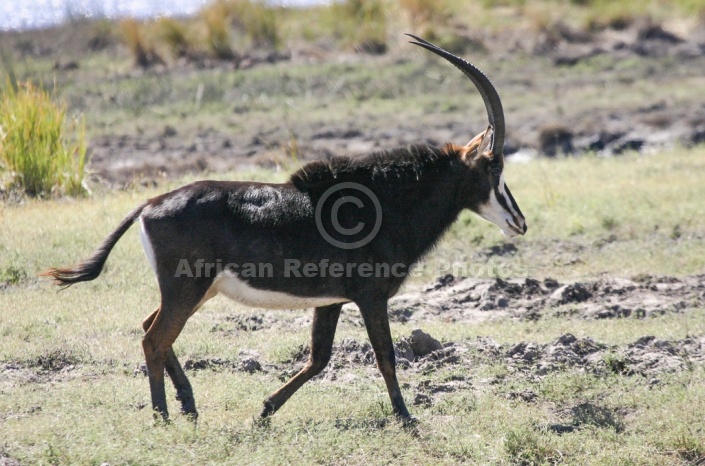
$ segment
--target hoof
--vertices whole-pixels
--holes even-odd
[[[272,415],[273,415],[276,410],[274,406],[268,401],[265,401],[264,404],[263,408],[260,414],[260,418],[265,419],[263,418],[267,418]]]
[[[271,417],[267,416],[268,417],[261,417],[253,418],[253,427],[266,429],[267,428],[271,425]]]
[[[181,403],[181,410],[180,410],[182,414],[193,414],[197,415],[194,398],[191,392],[182,392],[177,394],[175,398]]]
[[[169,416],[167,409],[161,410],[157,408],[153,408],[153,416],[155,423],[162,423],[166,424],[170,423]]]
[[[419,422],[418,418],[414,417],[416,416],[408,415],[404,416],[398,415],[397,418],[399,422],[401,422],[402,426],[406,428],[412,428],[417,426]]]
[[[197,424],[198,415],[197,411],[187,412],[182,411],[182,415],[186,417],[188,421],[192,422],[194,425]]]
[[[171,421],[168,416],[164,417],[161,413],[155,413],[154,418],[154,424],[158,426],[167,426],[171,425]]]

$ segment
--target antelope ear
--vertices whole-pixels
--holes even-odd
[[[481,157],[491,155],[487,150],[491,149],[494,136],[494,132],[492,126],[490,125],[485,132],[480,134],[481,140],[477,149],[476,153],[476,157]]]
[[[472,160],[476,159],[484,154],[491,142],[493,137],[493,133],[492,126],[489,126],[485,131],[478,134],[474,137],[463,147],[462,156],[464,160]]]

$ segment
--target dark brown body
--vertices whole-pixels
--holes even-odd
[[[487,106],[491,126],[465,146],[448,145],[441,149],[422,144],[352,159],[345,157],[307,164],[283,184],[207,181],[194,183],[150,200],[130,213],[89,259],[71,268],[51,269],[45,273],[64,286],[98,277],[113,246],[138,218],[145,251],[158,279],[162,303],[144,322],[143,347],[148,369],[153,411],[168,420],[164,381],[165,368],[175,387],[182,412],[195,418],[197,414],[192,388],[171,347],[189,318],[206,301],[220,292],[242,303],[257,307],[314,307],[310,358],[305,367],[280,389],[265,400],[262,417],[273,414],[304,383],[323,369],[330,358],[337,323],[343,303],[354,302],[359,307],[396,415],[404,419],[410,418],[396,379],[394,351],[387,314],[387,300],[397,292],[413,266],[440,238],[463,209],[468,209],[493,222],[512,236],[526,232],[524,218],[502,179],[503,160],[500,146],[495,154],[492,143],[503,140],[503,117],[498,95],[485,76],[471,65],[417,38],[419,44],[450,60],[475,82]],[[323,264],[343,266],[343,274],[324,273]],[[254,264],[257,274],[244,273],[243,264]],[[291,274],[290,261],[298,262],[300,274]],[[310,265],[316,274],[301,273]],[[495,122],[501,131],[493,132]]]

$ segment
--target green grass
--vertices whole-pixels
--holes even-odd
[[[154,426],[150,412],[147,378],[133,373],[143,358],[140,345],[142,319],[157,305],[159,291],[139,245],[137,228],[130,231],[116,247],[100,279],[59,292],[34,276],[46,266],[68,264],[87,255],[133,206],[163,189],[117,192],[86,199],[33,202],[0,210],[0,287],[0,411],[3,429],[2,454],[30,464],[205,464],[400,464],[550,464],[688,464],[703,456],[704,370],[696,364],[691,370],[660,375],[657,387],[641,376],[600,375],[569,369],[539,378],[512,371],[504,362],[482,359],[473,365],[445,366],[428,373],[400,370],[402,390],[410,406],[419,384],[466,380],[468,385],[439,397],[434,405],[409,407],[421,421],[415,432],[392,422],[385,386],[372,365],[336,368],[337,379],[316,380],[305,385],[273,418],[268,428],[252,424],[264,397],[281,385],[280,371],[308,337],[308,327],[300,323],[311,311],[276,311],[281,326],[252,332],[228,331],[228,316],[260,314],[218,297],[193,316],[174,348],[182,361],[215,358],[238,360],[241,351],[255,352],[267,371],[251,374],[226,370],[189,371],[201,415],[197,429],[178,414],[170,426]],[[705,188],[699,175],[705,168],[705,148],[604,159],[589,157],[506,165],[507,181],[529,221],[529,235],[514,242],[520,252],[512,258],[502,258],[498,265],[521,268],[532,277],[594,277],[602,272],[627,276],[640,273],[681,275],[705,271],[705,221],[700,214]],[[429,320],[422,328],[446,343],[472,341],[478,336],[490,337],[503,344],[531,341],[544,344],[567,332],[611,345],[626,345],[647,334],[670,340],[705,334],[705,308],[648,319],[591,320],[553,316],[536,321],[498,320],[469,325]],[[494,227],[465,214],[426,261],[427,273],[412,282],[412,286],[436,277],[435,263],[456,261],[503,241]],[[613,424],[583,415],[579,430],[559,436],[545,426],[577,422],[570,409],[588,402],[614,413]],[[336,339],[367,339],[354,313],[345,311]],[[508,397],[509,392],[526,389],[537,393],[537,402],[525,403]],[[220,178],[282,179],[284,175],[259,172]],[[410,335],[411,325],[392,324],[394,339]],[[172,387],[167,387],[170,406],[176,413]]]
[[[18,83],[8,78],[4,87],[0,89],[0,181],[5,177],[9,177],[9,183],[20,188],[32,196],[44,196],[54,194],[78,195],[84,192],[83,180],[87,156],[84,121],[70,118],[65,105],[57,102],[49,92],[29,82]]]
[[[506,170],[507,183],[526,217],[529,229],[526,236],[513,241],[519,252],[512,258],[493,257],[488,260],[477,256],[477,250],[505,242],[493,227],[466,212],[451,229],[444,242],[444,254],[435,255],[424,263],[420,281],[429,280],[445,271],[452,273],[454,267],[462,275],[492,276],[497,275],[566,278],[593,277],[603,272],[628,277],[655,272],[672,275],[700,273],[705,267],[705,219],[695,213],[705,192],[700,174],[705,168],[704,152],[701,148],[693,151],[680,150],[652,156],[631,155],[612,159],[586,156],[579,159],[540,160],[527,164],[508,164]]]
[[[696,364],[691,370],[659,376],[658,386],[639,376],[600,375],[567,369],[539,378],[488,358],[427,372],[400,370],[399,377],[409,408],[421,421],[416,433],[392,422],[385,386],[373,366],[344,366],[333,371],[337,377],[308,382],[264,428],[252,425],[264,397],[281,385],[291,358],[308,340],[307,311],[277,311],[278,327],[252,332],[239,331],[229,318],[262,314],[217,297],[191,318],[174,348],[181,361],[217,358],[237,361],[241,351],[256,353],[268,372],[249,375],[228,369],[189,371],[201,417],[196,429],[178,414],[172,387],[166,387],[173,425],[153,426],[147,379],[134,371],[142,361],[140,322],[157,306],[159,294],[134,227],[115,248],[100,279],[60,292],[35,276],[46,267],[71,264],[89,254],[126,213],[145,199],[180,185],[170,180],[157,189],[101,192],[88,199],[65,199],[0,207],[0,411],[0,455],[18,459],[23,464],[448,464],[695,464],[704,454],[705,371]],[[19,78],[40,76],[47,87],[55,78],[70,108],[86,112],[88,134],[160,134],[166,124],[177,125],[184,140],[207,127],[239,136],[272,130],[297,153],[295,134],[304,128],[353,124],[369,135],[404,116],[420,127],[447,129],[465,114],[468,134],[486,124],[482,103],[465,79],[438,61],[405,48],[402,55],[318,65],[290,62],[244,70],[217,68],[174,73],[132,72],[128,60],[97,54],[81,58],[79,70],[54,76],[53,59],[31,59],[16,65]],[[506,164],[506,179],[528,220],[529,234],[512,242],[518,250],[514,256],[485,256],[491,248],[505,243],[497,228],[465,212],[407,285],[412,289],[448,272],[481,277],[552,277],[560,280],[593,279],[603,273],[617,276],[698,274],[705,272],[705,220],[702,216],[705,147],[640,156],[633,154],[611,159],[589,157]],[[508,123],[531,120],[551,124],[555,118],[577,131],[586,129],[586,113],[632,112],[665,98],[674,108],[705,91],[704,78],[677,58],[625,59],[599,55],[569,68],[552,68],[549,59],[516,55],[502,62],[474,52],[468,55],[493,78],[504,99]],[[544,344],[566,333],[612,345],[626,345],[647,334],[671,341],[705,334],[705,308],[646,319],[585,319],[548,310],[538,322],[505,319],[458,325],[439,319],[422,323],[423,329],[444,342],[469,342],[482,335],[509,346],[524,340]],[[400,13],[385,1],[384,37],[398,37],[435,14],[433,33],[441,38],[460,23],[487,30],[508,25],[552,27],[556,17],[586,28],[592,16],[599,22],[645,4],[657,20],[681,17],[686,0],[675,2],[668,13],[651,7],[663,2],[620,2],[604,14],[579,2],[487,2],[403,2],[408,10]],[[314,11],[275,10],[279,46],[301,39],[326,42],[338,24],[329,7]],[[569,410],[586,402],[609,408],[621,428],[590,421],[571,434],[554,434],[545,426],[575,422]],[[420,384],[467,380],[465,387],[439,396],[432,406],[411,406]],[[204,48],[204,24],[187,24],[162,41]],[[367,340],[356,313],[345,310],[336,339]],[[212,175],[222,179],[284,180],[287,173],[255,172]],[[229,29],[228,46],[237,50],[252,40],[238,24]],[[509,398],[512,391],[535,391],[535,404]],[[394,323],[393,338],[408,337],[413,326]],[[345,34],[338,35],[334,46],[354,45]],[[402,41],[387,40],[387,46],[409,47]],[[555,89],[571,90],[560,101]],[[153,36],[148,23],[142,41]]]

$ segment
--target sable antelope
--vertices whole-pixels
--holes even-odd
[[[147,257],[158,279],[162,304],[144,321],[143,348],[147,364],[153,411],[167,420],[168,416],[164,382],[164,368],[172,380],[183,413],[197,418],[192,388],[171,347],[191,315],[219,292],[243,304],[256,307],[285,309],[314,307],[309,361],[301,371],[264,401],[261,417],[272,415],[308,380],[321,371],[329,362],[337,323],[343,303],[353,302],[359,307],[396,416],[410,420],[395,374],[395,357],[387,313],[387,300],[397,292],[411,268],[439,239],[464,208],[497,225],[510,238],[527,231],[524,217],[504,182],[503,171],[504,116],[500,99],[489,79],[475,66],[412,34],[414,43],[450,61],[474,83],[485,103],[490,126],[464,146],[448,144],[441,148],[420,144],[356,158],[341,157],[307,164],[282,184],[246,182],[200,181],[148,200],[128,214],[91,257],[73,267],[47,270],[45,274],[64,286],[97,278],[112,248],[133,223],[139,220],[141,240]]]

